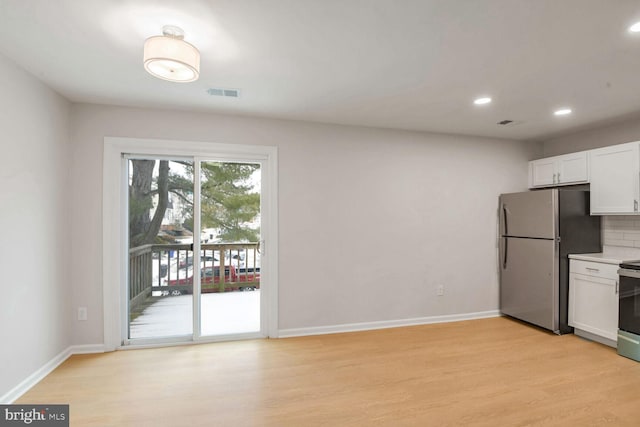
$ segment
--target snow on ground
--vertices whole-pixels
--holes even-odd
[[[201,300],[202,336],[219,335],[252,332],[258,332],[260,328],[260,289],[252,292],[232,292],[203,294]],[[144,310],[130,325],[130,339],[145,338],[157,338],[192,334],[192,295],[182,295],[160,298]]]

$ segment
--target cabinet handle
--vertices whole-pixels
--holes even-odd
[[[590,271],[599,272],[600,270],[596,268],[594,268],[586,267],[586,270]]]
[[[620,282],[616,281],[615,286],[615,293],[618,294],[619,292],[619,283]]]
[[[553,177],[553,184],[557,183],[556,182],[556,175],[554,172]]]
[[[634,212],[637,212],[638,210],[638,200],[636,200],[638,199],[634,200]]]
[[[560,174],[559,172],[557,175],[557,183],[561,183]]]

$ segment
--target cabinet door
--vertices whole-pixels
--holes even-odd
[[[616,341],[617,340],[618,312],[617,280],[578,274],[572,272],[570,276],[569,315],[569,325],[584,331]]]
[[[530,187],[541,187],[550,186],[556,184],[556,158],[548,158],[546,159],[535,160],[530,162],[530,179],[531,177]]]
[[[588,164],[587,152],[579,152],[560,156],[558,158],[557,183],[564,184],[585,183],[589,181]]]
[[[591,214],[631,214],[638,213],[640,172],[639,142],[635,142],[592,150],[590,154]]]

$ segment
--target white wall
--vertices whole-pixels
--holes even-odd
[[[546,157],[586,150],[607,146],[640,140],[640,117],[634,117],[604,126],[584,131],[574,133],[561,137],[549,140],[543,143],[543,156]]]
[[[69,129],[69,103],[5,57],[0,55],[0,128],[2,132],[2,154],[0,158],[0,354],[0,397],[71,345],[71,317],[70,255],[72,232],[68,213],[70,160]]]
[[[234,116],[99,106],[82,104],[72,106],[73,170],[72,214],[73,305],[89,307],[89,322],[74,322],[74,344],[95,344],[103,341],[102,308],[101,200],[103,136],[154,138],[246,144],[263,144],[279,146],[280,280],[279,285],[280,329],[298,328],[495,310],[498,306],[498,284],[495,249],[497,199],[500,192],[524,190],[527,184],[527,161],[541,154],[540,145],[510,141],[250,118]],[[446,286],[445,297],[436,297],[434,286],[440,282]]]

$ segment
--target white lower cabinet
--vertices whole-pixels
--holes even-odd
[[[613,341],[617,341],[618,315],[618,265],[571,259],[570,264],[569,293],[569,325],[575,328]]]

